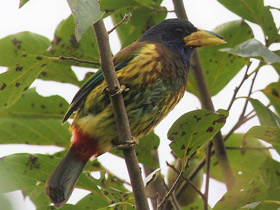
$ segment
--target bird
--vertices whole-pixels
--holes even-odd
[[[134,138],[139,139],[146,135],[154,129],[175,106],[183,96],[186,90],[187,80],[190,67],[190,62],[191,56],[195,49],[199,47],[218,45],[226,43],[225,39],[216,33],[204,30],[198,29],[190,22],[184,19],[176,18],[173,18],[164,20],[146,31],[137,41],[119,51],[113,58],[115,68],[117,77],[121,85],[124,85],[126,91],[122,91],[125,106],[129,121],[132,134]],[[105,91],[107,86],[101,69],[99,70],[81,87],[74,97],[63,119],[63,123],[67,121],[74,112],[75,116],[69,128],[72,133],[72,139],[70,147],[68,151],[49,178],[46,183],[46,193],[52,203],[58,208],[62,207],[67,201],[71,195],[79,176],[82,172],[88,160],[92,157],[97,157],[109,151],[114,147],[117,146],[118,136],[112,105],[107,91]]]

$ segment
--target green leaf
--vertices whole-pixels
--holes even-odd
[[[270,152],[264,149],[265,147],[259,140],[252,138],[248,139],[244,145],[243,138],[244,134],[238,133],[240,134],[234,133],[230,137],[225,143],[226,147],[232,149],[227,149],[227,153],[231,167],[236,178],[238,182],[242,182],[247,183],[254,177],[258,176],[258,171],[260,167],[264,162],[267,158],[271,157]],[[221,172],[220,168],[217,162],[216,156],[213,156],[211,160],[211,174],[210,172],[211,177],[220,181],[223,182],[223,176]]]
[[[196,151],[214,137],[218,131],[222,128],[226,121],[227,115],[228,117],[228,112],[224,110],[218,110],[218,112],[213,112],[206,110],[196,110],[187,113],[183,115],[178,119],[175,122],[171,127],[168,132],[168,137],[171,141],[170,146],[175,155],[180,158],[185,158],[189,157]]]
[[[277,35],[277,29],[275,24],[271,13],[269,9],[269,7],[265,7],[264,4],[263,0],[237,0],[233,1],[223,0],[217,0],[223,5],[230,10],[241,17],[259,25],[262,29],[266,36],[268,36],[269,40],[269,44],[270,44],[276,41]]]
[[[223,196],[219,202],[214,206],[213,210],[225,210],[223,209],[231,210],[235,210],[240,208],[247,204],[259,201],[270,200],[279,200],[280,188],[280,182],[279,175],[280,163],[269,158],[261,165],[261,167],[255,171],[256,175],[252,177],[250,181],[244,182],[237,182],[235,186]]]
[[[77,86],[81,86],[82,82],[79,81],[76,75],[73,71],[71,67],[72,62],[66,61],[55,61],[48,63],[44,68],[44,69],[41,73],[38,78],[44,80],[51,81],[55,81],[63,83],[68,83],[73,84]]]
[[[45,55],[52,56],[60,56],[75,57],[81,59],[95,61],[99,61],[98,50],[94,32],[92,28],[89,28],[84,34],[79,43],[77,41],[75,37],[75,24],[74,19],[71,14],[67,19],[62,21],[57,27],[55,33],[54,40],[52,40],[50,49]],[[83,64],[77,62],[73,63],[77,66],[90,66]]]
[[[139,145],[135,148],[138,161],[146,166],[156,169],[158,167],[159,167],[155,161],[154,160],[153,156],[152,151],[157,149],[159,145],[160,141],[159,137],[153,132],[150,133],[139,140]],[[122,151],[115,149],[114,149],[110,152],[121,157],[123,157],[123,155]]]
[[[248,98],[248,99],[251,103],[257,115],[261,125],[266,126],[279,127],[280,125],[280,120],[278,116],[273,113],[270,109],[262,104],[259,100],[251,98]]]
[[[1,175],[0,180],[1,187],[0,192],[10,192],[16,190],[22,190],[30,192],[37,189],[40,193],[40,189],[44,188],[45,182],[51,173],[54,169],[60,159],[55,157],[55,155],[45,155],[37,154],[35,155],[24,153],[10,155],[0,159],[0,171]],[[77,184],[77,187],[96,193],[96,194],[100,194],[100,190],[98,188],[91,180],[87,175],[81,174]]]
[[[90,194],[86,196],[82,199],[75,205],[77,210],[82,208],[86,209],[95,210],[99,209],[99,208],[108,206],[110,204],[108,200],[103,196],[98,195],[96,194],[90,193]]]
[[[0,113],[0,144],[21,144],[44,145],[55,145],[64,147],[68,147],[71,136],[69,130],[68,132],[69,122],[61,126],[61,121],[68,106],[68,103],[64,99],[59,96],[43,97],[36,93],[35,89],[30,89],[24,93],[17,103],[8,109],[6,109]]]
[[[272,65],[275,69],[280,76],[280,63],[273,63]],[[276,51],[273,52],[280,57],[280,50]]]
[[[116,24],[122,20],[125,14],[130,13],[132,14],[132,18],[131,16],[130,21],[128,24],[123,24],[116,29],[117,32],[122,45],[122,48],[127,46],[135,41],[148,29],[154,25],[165,19],[167,13],[165,8],[158,6],[152,9],[148,7],[143,7],[142,5],[138,6],[133,5],[135,6],[133,7],[126,7],[115,12],[111,16],[114,24]],[[145,16],[142,15],[145,14]],[[160,11],[162,12],[157,12]]]
[[[255,127],[250,128],[244,136],[245,141],[246,140],[251,137],[260,139],[264,141],[273,145],[280,145],[280,128],[276,127],[266,126],[253,126]]]
[[[104,12],[101,12],[100,9],[99,3],[95,0],[86,0],[88,1],[82,0],[67,0],[67,1],[74,16],[76,25],[75,29],[77,42],[78,41],[79,42],[83,34],[95,23],[103,16]]]
[[[10,199],[7,198],[4,194],[0,193],[0,198],[1,208],[7,210],[11,210],[13,209],[11,203]]]
[[[200,210],[204,209],[204,201],[200,198],[199,197],[196,201],[186,206],[180,206],[181,208],[179,209],[186,210]],[[211,210],[212,209],[208,204],[208,210]]]
[[[243,43],[232,48],[228,48],[220,49],[220,51],[225,52],[243,57],[255,58],[260,59],[269,64],[276,63],[280,63],[280,58],[278,55],[271,51],[260,42],[254,38],[244,42]]]
[[[243,21],[233,21],[218,26],[214,31],[219,34],[226,38],[227,44],[219,46],[208,47],[200,48],[198,50],[203,71],[206,79],[207,85],[211,95],[215,95],[224,88],[233,77],[241,70],[243,66],[247,64],[248,58],[243,58],[219,51],[219,49],[226,47],[233,47],[253,37],[253,34],[251,29],[247,23]],[[190,71],[190,75],[187,87],[187,91],[188,91],[198,96],[198,90],[192,71]]]
[[[279,209],[280,205],[280,201],[270,200],[266,200],[264,201],[260,201],[248,204],[240,208],[243,210],[246,209],[264,210]]]
[[[19,8],[20,8],[26,4],[29,0],[20,0]]]
[[[269,84],[266,88],[261,91],[269,98],[271,104],[273,105],[275,109],[278,113],[279,115],[280,113],[280,81],[277,82]]]
[[[29,32],[21,32],[16,34],[10,35],[1,39],[0,42],[0,66],[4,66],[11,67],[15,66],[19,59],[21,59],[23,54],[41,54],[50,46],[50,42],[47,38],[37,34]]]
[[[34,55],[28,55],[24,54],[18,64],[12,68],[8,71],[0,75],[0,110],[7,108],[15,103],[20,97],[28,88],[44,69],[46,64],[54,60],[53,58]]]

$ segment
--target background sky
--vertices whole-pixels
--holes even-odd
[[[56,26],[70,15],[70,10],[66,0],[31,0],[22,8],[18,10],[19,0],[0,0],[0,39],[8,35],[24,31],[29,31],[43,35],[52,40]],[[185,5],[189,19],[196,27],[208,30],[212,30],[217,26],[223,23],[234,20],[240,20],[240,18],[226,9],[215,0],[185,0]],[[167,169],[165,161],[172,162],[172,157],[169,153],[169,141],[166,134],[173,122],[184,113],[193,110],[200,108],[200,104],[197,98],[190,94],[186,93],[183,99],[158,127],[154,130],[161,138],[161,142],[159,150],[162,171],[165,175]],[[58,94],[64,97],[69,103],[78,89],[78,88],[72,85],[37,80],[32,86],[36,88],[39,94],[46,96]],[[269,83],[278,81],[279,77],[272,67],[265,67],[259,72],[254,89],[253,97],[257,98],[267,104],[269,100],[257,91],[266,87]],[[215,109],[226,108],[232,96],[234,88],[238,85],[242,78],[244,73],[244,68],[219,94],[213,97]],[[4,145],[0,147],[0,157],[2,156],[20,152],[43,153],[52,153],[62,150],[56,147],[45,147],[18,145],[8,146]],[[107,153],[98,159],[120,177],[128,178],[124,161]],[[7,194],[14,199],[13,204],[15,209],[24,210],[30,210],[35,208],[28,198],[24,199],[20,192],[16,192]],[[238,118],[244,101],[239,100],[233,107],[227,122],[222,131],[225,133],[230,130]],[[225,191],[225,187],[221,184],[211,180],[210,187],[210,204],[213,206]],[[115,33],[111,33],[110,39],[112,50],[114,54],[120,50],[120,45]],[[264,38],[260,29],[256,24],[249,23],[257,39],[264,43]],[[87,193],[82,190],[75,190],[69,202],[74,203]],[[240,132],[245,132],[254,125],[258,124],[258,120],[254,119],[238,130]],[[265,4],[280,8],[280,0],[265,0]],[[242,96],[247,95],[247,91],[250,83],[246,82],[241,89],[239,95]],[[172,0],[164,0],[162,4],[170,10],[173,10]],[[277,28],[279,28],[280,22],[280,13],[273,11]],[[83,70],[75,68],[75,71],[81,80],[84,75]],[[107,18],[105,22],[108,30],[112,28],[111,20]],[[175,13],[169,13],[168,18],[175,17]],[[280,49],[280,46],[274,45],[273,50]],[[0,67],[0,73],[6,70]],[[276,154],[272,154],[276,159],[279,158]],[[255,65],[251,65],[253,70]]]

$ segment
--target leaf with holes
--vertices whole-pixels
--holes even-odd
[[[253,34],[251,29],[247,23],[243,21],[233,21],[218,26],[214,31],[215,32],[223,36],[227,40],[227,44],[218,46],[207,47],[203,48],[199,48],[198,51],[200,58],[202,69],[204,73],[208,88],[211,95],[215,95],[224,88],[235,75],[241,70],[243,66],[247,64],[249,58],[243,58],[223,52],[218,50],[225,47],[233,47],[253,37]],[[188,83],[187,90],[188,91],[198,96],[198,89],[192,72],[191,70]]]
[[[197,110],[187,113],[183,115],[178,119],[175,122],[171,127],[168,132],[168,138],[172,141],[169,145],[176,156],[182,159],[189,157],[196,151],[213,138],[216,134],[224,125],[228,116],[228,112],[225,110],[218,110],[218,112],[213,112],[206,110]]]
[[[268,143],[272,144],[273,145],[280,145],[280,128],[276,127],[266,126],[255,126],[251,128],[250,128],[244,136],[245,141],[246,140],[251,137],[263,140]]]
[[[260,42],[254,38],[244,42],[243,43],[232,48],[226,48],[220,49],[220,51],[229,53],[235,55],[242,56],[240,57],[255,58],[260,59],[269,64],[278,63],[280,63],[280,56],[271,51]]]
[[[29,191],[37,189],[42,189],[42,185],[44,185],[52,170],[54,170],[60,159],[61,158],[57,158],[53,155],[43,155],[39,154],[33,155],[31,154],[22,153],[11,155],[1,158],[0,163],[0,174],[1,172],[0,183],[1,187],[0,192],[10,192],[16,190],[27,190]],[[100,191],[96,185],[89,179],[87,175],[81,174],[76,187],[83,189],[88,190],[95,193],[100,194]]]
[[[264,6],[264,1],[262,0],[237,0],[233,1],[223,0],[218,0],[218,1],[231,11],[245,19],[257,24],[261,27],[263,31],[268,38],[269,42],[268,44],[275,42],[280,38],[277,32],[277,29],[273,19],[273,17],[270,11],[268,6]]]
[[[16,66],[15,66],[8,71],[0,75],[0,110],[7,108],[15,103],[19,99],[23,92],[27,90],[32,83],[39,75],[44,69],[46,65],[50,62],[56,58],[33,55],[23,55],[23,56]]]
[[[25,92],[17,102],[11,107],[0,112],[0,144],[21,144],[44,145],[53,145],[65,147],[68,147],[71,135],[68,130],[69,122],[61,126],[61,121],[68,106],[68,103],[64,99],[59,96],[44,97],[37,94],[34,88]]]
[[[97,0],[67,0],[70,7],[73,15],[75,19],[76,27],[75,26],[76,38],[78,42],[79,42],[83,34],[95,23],[103,16],[104,12],[102,12],[101,13],[99,4]]]
[[[261,91],[269,98],[270,102],[274,107],[278,113],[279,115],[280,113],[280,81],[274,83],[272,83],[265,87],[266,88]]]
[[[0,40],[0,66],[2,66],[13,67],[22,57],[22,55],[27,54],[40,54],[44,53],[50,45],[50,41],[47,38],[37,34],[29,32],[21,32],[16,34],[10,35],[1,39]]]

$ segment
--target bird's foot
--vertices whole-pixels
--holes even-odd
[[[116,146],[118,150],[119,149],[121,150],[131,148],[139,145],[139,142],[137,138],[133,137],[131,138],[133,139],[127,140],[124,142],[116,142]]]
[[[128,89],[125,85],[121,85],[120,87],[116,87],[115,93],[111,94],[111,96],[116,96],[114,95],[123,94],[121,93],[125,92],[129,91],[129,87]],[[105,91],[109,93],[110,92],[108,87],[107,87],[102,91]]]

